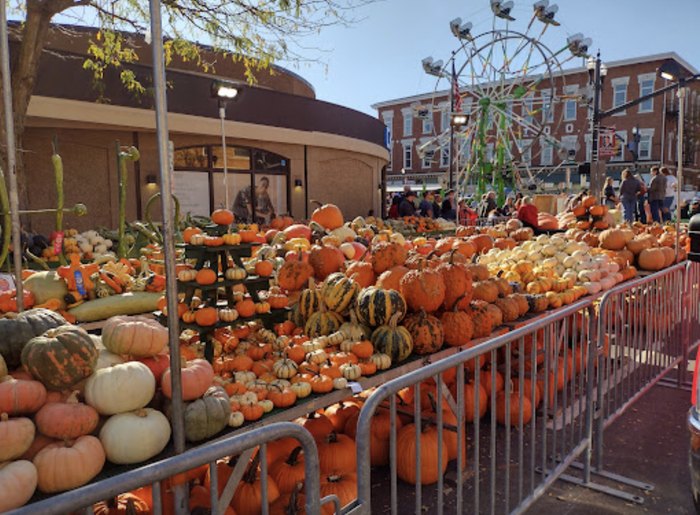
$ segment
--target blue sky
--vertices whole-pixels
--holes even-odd
[[[332,27],[307,43],[327,50],[319,55],[326,65],[303,65],[297,68],[281,62],[314,84],[318,98],[373,114],[371,104],[378,101],[432,91],[435,87],[435,80],[424,74],[420,65],[421,59],[429,55],[445,59],[456,46],[456,40],[449,31],[449,21],[457,17],[473,22],[475,34],[491,29],[492,17],[488,0],[384,0],[357,10],[356,15],[362,19],[352,27]],[[600,48],[602,59],[610,61],[670,51],[674,51],[700,70],[700,0],[559,0],[557,17],[562,26],[549,28],[542,41],[556,50],[565,44],[567,36],[580,32],[593,39],[593,50]],[[516,20],[509,28],[525,31],[531,16],[533,0],[515,0],[514,16]],[[579,60],[566,66],[579,65]]]

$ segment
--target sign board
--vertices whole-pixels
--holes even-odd
[[[617,155],[619,149],[614,126],[610,128],[600,129],[598,137],[598,154],[599,158],[606,157],[612,157]]]
[[[173,174],[173,191],[180,203],[180,209],[183,216],[188,212],[194,215],[209,216],[211,212],[210,206],[209,187],[209,176],[207,173],[197,172],[175,171]]]
[[[15,290],[15,284],[14,277],[10,274],[4,273],[0,273],[0,292]]]

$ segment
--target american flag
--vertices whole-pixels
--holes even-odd
[[[452,61],[451,80],[452,84],[453,104],[453,113],[460,113],[462,110],[462,100],[459,89],[459,83],[455,68],[454,58]]]

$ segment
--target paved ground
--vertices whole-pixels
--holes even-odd
[[[685,420],[690,403],[690,392],[656,385],[606,431],[605,452],[605,465],[607,470],[653,484],[655,489],[647,494],[626,486],[625,491],[643,496],[645,501],[643,505],[631,504],[607,495],[559,481],[529,510],[527,514],[587,515],[594,514],[629,514],[650,513],[659,514],[670,513],[679,515],[695,513],[690,490],[690,481],[688,469],[688,447],[689,443]],[[599,481],[610,486],[616,485],[604,480]]]

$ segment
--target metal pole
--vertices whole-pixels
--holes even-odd
[[[685,95],[686,91],[682,80],[678,85],[678,89],[677,93],[679,101],[677,156],[678,161],[677,168],[677,190],[676,195],[677,199],[675,228],[676,232],[676,241],[675,246],[676,256],[676,260],[678,260],[680,249],[680,230],[681,208],[681,193],[683,185],[683,156],[684,150],[683,145],[684,141],[684,113]]]
[[[226,109],[225,103],[220,100],[219,103],[219,113],[221,128],[222,151],[223,155],[224,180],[225,198],[225,209],[232,209],[229,203],[228,175],[227,158],[226,135],[225,129]],[[215,205],[212,209],[216,209]]]
[[[593,110],[591,126],[592,139],[591,142],[592,147],[591,158],[592,163],[591,176],[590,194],[599,197],[601,192],[602,181],[600,175],[598,153],[598,144],[600,101],[601,77],[600,73],[601,67],[600,52],[598,51],[596,59],[593,82],[594,87]]]
[[[7,163],[9,182],[9,196],[12,231],[13,254],[17,307],[18,311],[22,312],[24,308],[23,299],[21,231],[17,180],[16,171],[16,147],[13,115],[8,34],[6,11],[6,5],[3,1],[0,10],[0,58],[2,70],[2,78],[4,117],[6,137]]]
[[[448,118],[449,126],[449,148],[448,146],[449,158],[448,185],[448,189],[454,189],[454,162],[455,158],[454,151],[454,126],[452,122],[452,118],[454,115],[455,100],[454,95],[456,84],[455,85],[456,78],[454,72],[454,51],[452,54],[452,68],[453,72],[451,76],[450,85],[450,93],[449,97],[450,105],[450,114]],[[457,86],[458,88],[458,81]]]
[[[161,195],[164,257],[165,263],[167,311],[170,316],[167,317],[169,336],[170,361],[172,388],[172,410],[171,422],[173,433],[174,453],[179,454],[185,451],[184,421],[180,365],[179,329],[176,268],[175,263],[175,251],[172,189],[172,177],[168,137],[166,85],[160,0],[150,0],[150,10],[153,68],[154,100],[156,115],[156,128]],[[185,484],[174,487],[175,512],[179,514],[187,514],[187,494]]]

